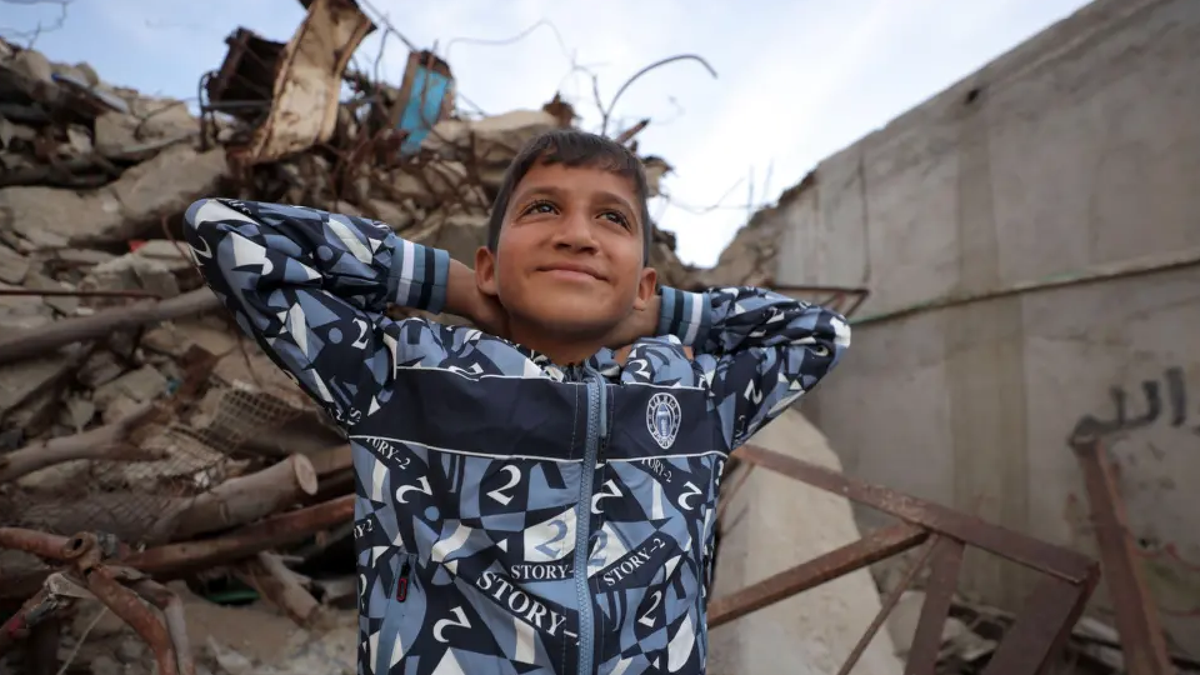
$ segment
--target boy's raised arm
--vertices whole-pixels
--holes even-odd
[[[366,220],[299,207],[209,198],[192,204],[185,214],[185,234],[206,281],[230,311],[241,329],[256,339],[266,353],[339,421],[352,425],[376,403],[375,397],[390,379],[397,356],[397,335],[384,330],[392,323],[382,314],[389,303],[438,313],[446,304],[450,262],[448,253],[397,238],[386,226]]]
[[[748,287],[725,287],[697,294],[666,287],[662,288],[658,335],[676,335],[685,345],[691,346],[714,395],[730,449],[736,448],[808,390],[812,389],[839,361],[850,344],[850,325],[836,312],[763,289]]]

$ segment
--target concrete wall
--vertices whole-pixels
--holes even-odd
[[[1114,420],[1123,400],[1125,432],[1113,448],[1134,530],[1145,548],[1149,579],[1173,641],[1200,656],[1200,381],[1200,267],[1184,264],[1165,270],[889,317],[888,313],[947,296],[979,293],[1124,262],[1149,267],[1200,257],[1200,0],[1100,0],[818,166],[810,186],[777,210],[785,229],[777,273],[780,284],[864,285],[872,289],[848,359],[804,407],[837,448],[849,473],[955,506],[1015,529],[1094,553],[1078,465],[1064,441],[1083,415]],[[1002,606],[1013,607],[1027,589],[1028,577],[998,560],[973,558],[964,572],[964,588]],[[1108,602],[1101,587],[1097,607]]]

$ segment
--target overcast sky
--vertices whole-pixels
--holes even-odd
[[[664,184],[671,201],[653,208],[661,226],[676,233],[683,260],[710,266],[748,216],[747,205],[769,203],[819,162],[1084,5],[1084,0],[757,0],[753,2],[662,0],[440,0],[367,0],[366,11],[386,15],[393,26],[419,48],[433,48],[451,64],[461,95],[488,113],[539,107],[560,89],[583,116],[583,127],[598,131],[599,114],[593,100],[590,75],[572,72],[572,62],[596,73],[605,102],[630,75],[658,59],[687,52],[703,56],[717,72],[716,80],[697,62],[673,63],[644,76],[623,95],[613,114],[623,125],[647,116],[654,122],[639,136],[641,153],[662,156],[677,169]],[[219,66],[227,49],[222,40],[240,25],[269,38],[286,42],[305,14],[297,0],[74,0],[62,28],[42,34],[35,46],[57,62],[89,61],[105,81],[163,95],[194,100],[200,74]],[[0,29],[27,29],[56,22],[59,8],[45,0],[0,0]],[[386,79],[399,81],[407,51],[396,39],[390,39],[380,66]],[[380,30],[359,49],[358,62],[369,68],[379,50]],[[504,40],[529,31],[520,41],[500,46],[478,42]]]

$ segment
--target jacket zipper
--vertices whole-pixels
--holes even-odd
[[[394,595],[396,601],[402,603],[406,600],[407,596],[410,567],[410,562],[407,557],[402,561]]]
[[[396,647],[404,611],[402,605],[408,596],[410,576],[414,571],[415,555],[403,551],[398,567],[395,581],[390,588],[390,593],[384,597],[390,598],[385,606],[383,622],[379,632],[381,637],[375,650],[375,673],[386,673],[393,661],[393,651]]]
[[[595,473],[600,445],[603,439],[607,437],[607,423],[605,383],[600,373],[588,373],[587,388],[588,416],[586,442],[581,474],[580,497],[576,507],[576,541],[574,555],[574,571],[578,601],[579,645],[578,671],[580,675],[591,675],[594,671],[594,611],[587,572],[590,552],[591,508]]]

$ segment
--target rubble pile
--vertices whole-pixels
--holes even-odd
[[[88,65],[55,63],[39,52],[0,42],[0,325],[0,529],[0,660],[13,640],[84,597],[100,597],[81,561],[106,567],[125,589],[164,609],[176,593],[143,578],[182,579],[201,590],[230,584],[265,599],[301,626],[331,605],[354,603],[353,567],[337,578],[315,578],[296,571],[326,555],[348,561],[353,481],[349,450],[341,431],[233,325],[203,283],[181,234],[183,210],[197,198],[214,195],[306,205],[382,221],[408,240],[445,249],[468,265],[485,239],[487,214],[507,164],[525,141],[541,131],[575,124],[575,111],[558,97],[539,108],[480,118],[456,117],[450,67],[428,52],[414,52],[398,87],[347,70],[349,55],[374,27],[354,4],[313,0],[302,27],[288,44],[273,43],[241,28],[230,37],[226,61],[202,80],[200,109],[108,84]],[[652,260],[665,284],[688,286],[690,272],[676,259],[672,237],[656,229]],[[147,639],[162,673],[174,655],[190,651],[172,640]],[[654,192],[666,163],[647,160]],[[346,82],[354,95],[340,96]]]

